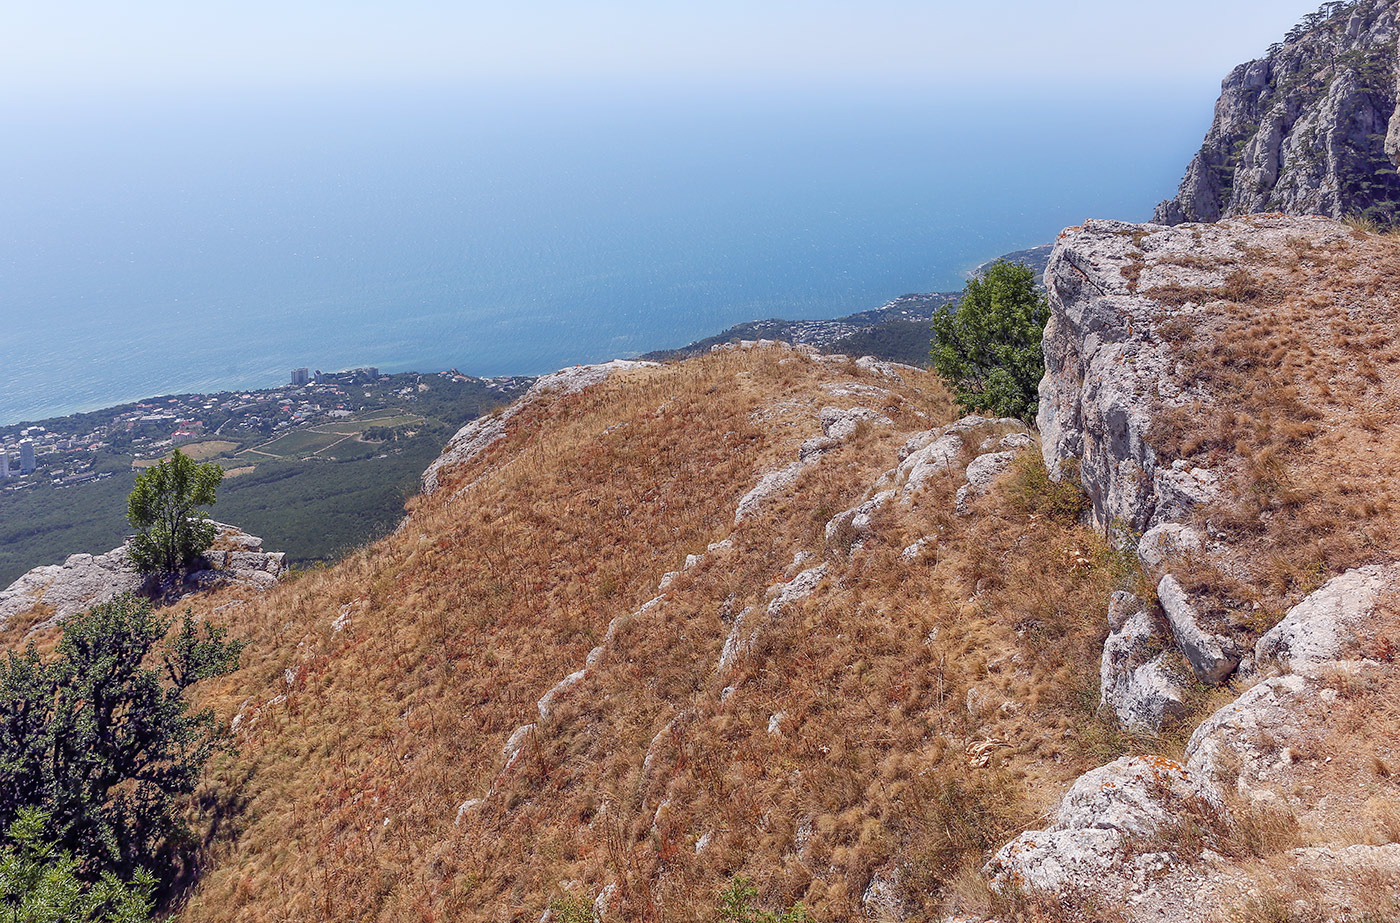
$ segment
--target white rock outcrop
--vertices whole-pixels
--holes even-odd
[[[1089,890],[1100,894],[1115,887],[1121,891],[1148,874],[1172,863],[1171,855],[1129,849],[1154,834],[1185,806],[1204,805],[1185,766],[1160,757],[1125,757],[1082,775],[1065,795],[1051,828],[1025,832],[997,851],[984,870],[998,889],[1012,886],[1058,893],[1073,890]]]
[[[1210,309],[1208,304],[1167,305],[1149,297],[1155,288],[1175,286],[1207,292],[1221,288],[1246,248],[1286,252],[1292,241],[1305,240],[1322,248],[1345,238],[1351,229],[1327,219],[1253,215],[1208,225],[1168,227],[1095,220],[1065,231],[1052,253],[1045,277],[1051,312],[1043,340],[1047,371],[1040,384],[1037,422],[1047,469],[1056,477],[1065,462],[1077,461],[1080,479],[1089,498],[1096,526],[1140,533],[1162,522],[1180,521],[1221,491],[1218,473],[1179,460],[1163,464],[1146,438],[1161,411],[1199,400],[1208,402],[1210,396],[1178,378],[1177,361],[1160,332],[1169,321],[1190,320]]]
[[[1217,684],[1224,680],[1240,662],[1240,654],[1228,637],[1214,634],[1202,627],[1200,614],[1191,599],[1173,575],[1167,573],[1158,584],[1158,597],[1178,648],[1186,658],[1192,669],[1203,682]]]
[[[967,465],[965,475],[966,483],[958,489],[955,499],[956,511],[961,515],[968,515],[971,511],[970,505],[971,501],[986,493],[994,481],[1010,467],[1018,453],[1014,450],[1007,450],[980,455]]]
[[[130,563],[126,544],[100,555],[73,554],[63,564],[42,566],[28,571],[0,593],[0,627],[16,617],[43,605],[47,624],[59,621],[125,593],[152,593],[166,598],[228,584],[241,584],[267,590],[286,572],[285,554],[262,552],[262,540],[228,524],[216,522],[215,548],[204,555],[205,566],[177,579],[174,585],[139,573]]]
[[[1137,730],[1157,731],[1167,719],[1181,716],[1185,710],[1185,689],[1168,665],[1168,640],[1145,609],[1140,608],[1125,619],[1109,636],[1104,645],[1100,669],[1101,704],[1112,710],[1121,725]]]
[[[1201,553],[1204,548],[1204,538],[1197,529],[1178,523],[1171,522],[1158,524],[1143,534],[1137,545],[1137,554],[1142,566],[1149,571],[1156,571],[1174,557]]]
[[[1394,598],[1400,583],[1400,566],[1372,565],[1351,570],[1329,581],[1290,610],[1281,621],[1260,638],[1255,647],[1256,663],[1276,662],[1283,669],[1296,673],[1311,672],[1324,663],[1354,656],[1366,621],[1382,598]]]
[[[140,591],[146,580],[130,563],[124,545],[101,555],[77,554],[69,556],[63,564],[43,566],[28,571],[0,593],[0,627],[14,618],[41,605],[52,611],[50,617],[57,620],[65,619],[87,608],[105,602],[122,593]]]

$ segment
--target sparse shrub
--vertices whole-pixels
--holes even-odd
[[[597,919],[593,904],[583,897],[566,896],[550,900],[549,909],[553,912],[555,923],[596,923]]]
[[[1015,507],[1024,513],[1043,516],[1061,523],[1076,523],[1087,507],[1087,498],[1080,484],[1077,460],[1066,460],[1062,465],[1059,479],[1051,479],[1041,454],[1033,449],[1024,452],[1015,459],[1006,489]]]
[[[765,911],[754,907],[753,902],[758,896],[750,878],[738,876],[719,894],[718,919],[721,923],[815,923],[800,901],[783,911]]]

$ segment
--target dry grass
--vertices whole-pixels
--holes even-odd
[[[1185,299],[1212,302],[1210,312],[1189,319],[1164,319],[1159,332],[1175,351],[1188,378],[1182,383],[1208,396],[1203,401],[1164,411],[1150,438],[1163,460],[1183,459],[1230,474],[1229,499],[1201,512],[1202,524],[1224,537],[1237,552],[1227,567],[1195,573],[1193,590],[1213,592],[1218,608],[1238,624],[1265,627],[1327,577],[1363,563],[1392,559],[1400,552],[1400,343],[1395,336],[1394,305],[1400,302],[1400,240],[1371,236],[1347,240],[1328,251],[1297,239],[1278,251],[1251,250],[1223,288],[1204,292],[1149,292],[1170,307]]]
[[[195,603],[251,643],[237,674],[214,681],[202,696],[227,718],[238,715],[237,752],[214,766],[193,816],[203,833],[199,885],[188,897],[181,920],[536,920],[551,901],[589,901],[612,884],[614,912],[623,920],[709,920],[716,895],[736,875],[752,876],[761,907],[787,907],[800,900],[822,921],[859,915],[861,896],[875,869],[901,868],[908,899],[928,913],[955,900],[1000,841],[1035,821],[1077,774],[1099,760],[1092,732],[1103,602],[1120,573],[1092,531],[1074,522],[1075,498],[1038,496],[1034,470],[976,502],[973,517],[951,512],[959,477],[935,479],[911,509],[889,508],[877,516],[863,547],[849,555],[824,551],[825,520],[863,499],[910,431],[927,429],[953,417],[951,402],[929,375],[900,383],[779,352],[720,354],[615,380],[581,394],[541,403],[513,420],[510,434],[413,509],[397,534],[258,598],[228,591]],[[734,505],[762,474],[794,459],[824,404],[869,404],[895,420],[896,428],[871,426],[806,470],[788,493],[736,528]],[[824,554],[829,573],[812,597],[763,621],[750,649],[722,676],[715,672],[735,616],[748,606],[767,608],[767,588],[786,579],[794,552]],[[733,547],[713,553],[670,585],[662,604],[614,624],[614,641],[585,678],[539,722],[536,700],[582,663],[616,617],[635,612],[654,595],[660,575],[728,536]],[[891,394],[863,399],[832,397],[821,384],[858,379]],[[502,746],[516,728],[535,722],[517,760],[503,769]],[[898,553],[919,536],[939,538],[916,563]],[[988,744],[991,760],[979,767],[966,753]]]

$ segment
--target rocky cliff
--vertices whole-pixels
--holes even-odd
[[[1397,44],[1396,5],[1390,0],[1360,0],[1350,3],[1327,3],[1262,58],[1237,67],[1223,82],[1212,125],[1199,152],[1191,161],[1176,197],[1157,206],[1156,223],[1211,222],[1223,217],[1277,211],[1293,215],[1366,216],[1388,227],[1400,219],[1400,180],[1394,171],[1400,160],[1400,97],[1397,93]]]
[[[1094,221],[1063,234],[1046,276],[1052,304],[1039,423],[1046,464],[1083,484],[1096,523],[1135,551],[1136,587],[1118,590],[1109,602],[1099,685],[1101,701],[1128,731],[1155,733],[1174,723],[1191,734],[1180,754],[1125,757],[1091,771],[1071,785],[1048,826],[1022,834],[998,850],[986,869],[994,884],[1127,907],[1126,919],[1254,919],[1287,905],[1291,919],[1389,919],[1399,912],[1400,831],[1374,811],[1396,808],[1389,720],[1357,721],[1400,684],[1391,646],[1400,623],[1400,571],[1394,507],[1397,346],[1388,315],[1397,269],[1394,243],[1325,219],[1260,216],[1179,228]],[[1222,688],[1214,714],[1192,715],[1190,689],[1204,683]],[[1341,494],[1369,490],[1370,502],[1349,505]]]

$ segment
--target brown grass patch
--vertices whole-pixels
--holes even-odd
[[[1278,252],[1253,249],[1221,289],[1210,292],[1211,311],[1163,321],[1157,328],[1187,373],[1183,384],[1207,396],[1192,403],[1162,411],[1149,439],[1165,461],[1183,459],[1230,475],[1229,499],[1200,512],[1201,523],[1225,538],[1237,552],[1226,570],[1196,575],[1196,591],[1216,588],[1216,602],[1238,622],[1258,623],[1260,610],[1278,616],[1326,578],[1354,565],[1395,558],[1400,551],[1400,347],[1395,334],[1392,305],[1400,301],[1400,241],[1368,236],[1327,250],[1298,238]],[[1161,300],[1169,306],[1203,298],[1207,293],[1165,291]]]

